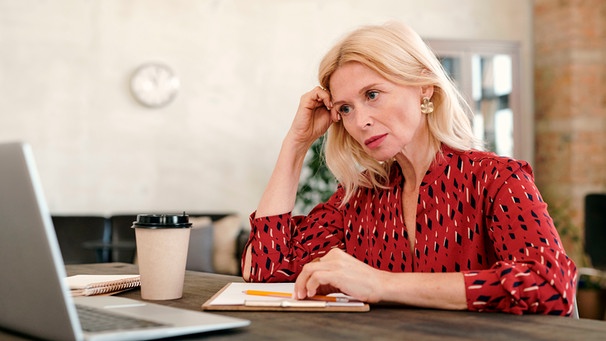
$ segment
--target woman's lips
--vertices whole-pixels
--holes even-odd
[[[383,141],[386,138],[387,134],[383,134],[381,135],[377,135],[367,139],[367,140],[364,141],[365,144],[368,148],[373,149],[379,146]]]

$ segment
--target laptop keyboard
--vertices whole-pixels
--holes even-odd
[[[97,332],[113,330],[124,330],[150,328],[164,326],[164,324],[140,319],[117,314],[104,310],[79,305],[75,305],[77,310],[81,325],[83,330],[89,332]]]

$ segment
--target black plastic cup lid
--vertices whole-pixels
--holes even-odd
[[[193,224],[189,222],[189,216],[184,213],[180,215],[171,215],[145,214],[141,214],[137,215],[137,220],[133,222],[133,227],[148,228],[152,229],[171,228],[189,228]]]

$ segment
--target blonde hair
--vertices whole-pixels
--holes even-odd
[[[329,84],[332,74],[342,65],[349,62],[358,62],[371,69],[389,81],[400,85],[415,86],[434,86],[434,91],[431,99],[434,104],[434,112],[426,116],[428,126],[430,151],[432,158],[439,150],[442,143],[459,150],[468,150],[476,146],[477,142],[473,134],[470,121],[470,109],[434,54],[416,32],[401,23],[391,22],[384,25],[364,26],[348,34],[325,55],[319,66],[319,79],[321,86],[330,90]],[[348,133],[341,122],[331,125],[326,136],[325,147],[326,164],[345,190],[345,195],[342,204],[346,203],[359,187],[375,188],[387,186],[389,179],[389,170],[394,161],[379,162],[368,155],[363,149]]]

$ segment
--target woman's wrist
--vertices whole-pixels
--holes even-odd
[[[295,155],[302,155],[304,158],[315,139],[311,141],[306,141],[299,138],[296,134],[289,131],[283,140],[282,144],[282,148],[289,150],[295,153]]]
[[[298,143],[292,139],[288,137],[284,139],[274,170],[257,209],[257,216],[261,217],[291,212],[294,207],[299,179],[307,151],[302,143]]]
[[[383,284],[378,291],[378,295],[381,301],[399,303],[418,307],[433,308],[455,310],[463,310],[467,308],[466,301],[466,296],[463,277],[462,273],[420,273],[412,272],[398,273],[382,272],[381,276],[379,279]]]

